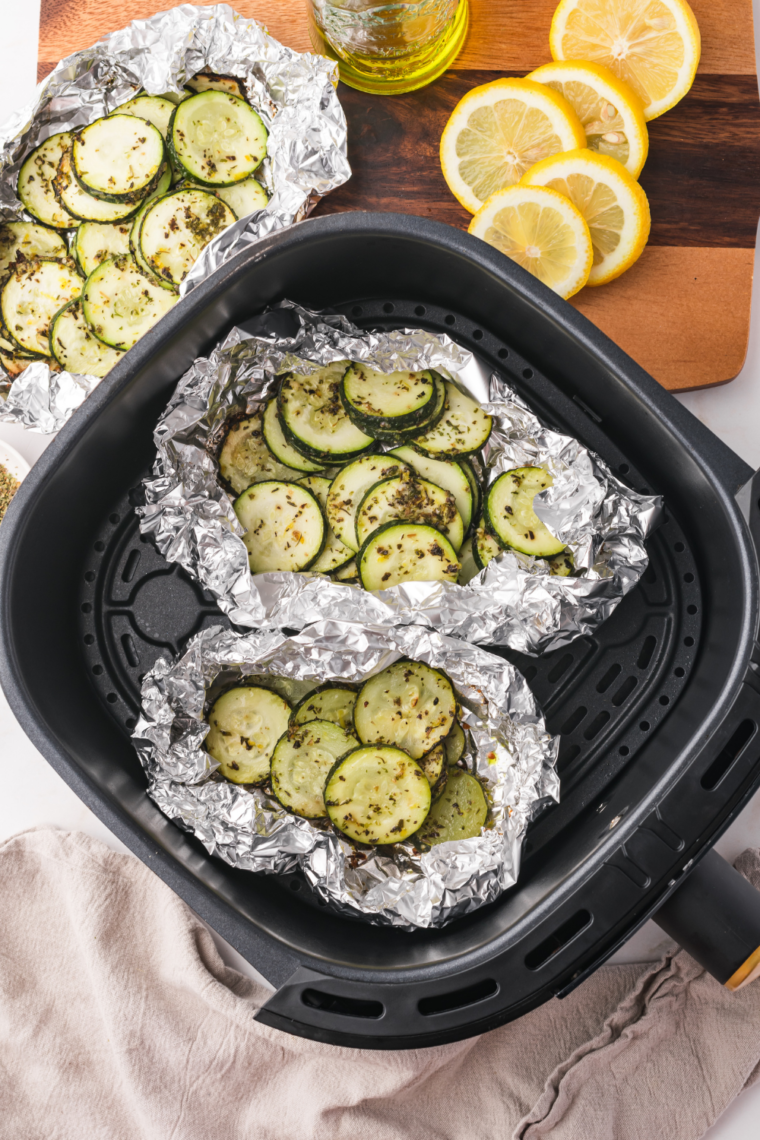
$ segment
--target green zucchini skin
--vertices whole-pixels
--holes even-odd
[[[488,804],[481,784],[475,777],[466,772],[454,769],[449,771],[446,786],[434,804],[415,838],[423,850],[443,843],[459,841],[477,837],[486,823],[488,815]]]
[[[272,397],[266,405],[262,420],[262,427],[264,440],[269,450],[278,461],[294,470],[301,471],[307,474],[318,474],[325,470],[324,464],[315,462],[302,455],[296,448],[291,445],[285,437],[278,417],[276,397]]]
[[[362,363],[352,363],[347,369],[341,382],[340,396],[347,415],[368,435],[379,438],[378,432],[394,434],[416,428],[428,418],[435,405],[437,391],[430,371],[381,373]],[[376,391],[384,386],[388,391]]]
[[[524,554],[536,557],[549,557],[562,553],[566,545],[553,535],[535,513],[533,506],[534,496],[553,484],[552,475],[539,466],[517,468],[503,473],[488,489],[484,506],[484,518],[487,529],[503,545],[507,545]]]
[[[340,384],[344,368],[339,364],[326,366],[306,376],[289,373],[282,377],[277,396],[279,419],[285,437],[292,446],[312,460],[343,465],[376,450],[377,443],[353,423],[346,414],[340,398]]]
[[[333,825],[355,842],[371,845],[391,844],[402,841],[417,831],[430,810],[431,792],[427,778],[419,766],[407,753],[396,747],[385,745],[370,745],[357,748],[336,762],[325,782],[324,799],[328,817]]]
[[[356,558],[360,581],[365,590],[372,591],[383,590],[409,581],[448,581],[456,584],[461,567],[454,548],[445,536],[433,527],[413,523],[392,521],[385,524],[370,534]],[[399,560],[398,547],[409,550],[408,571],[403,556]],[[390,553],[395,563],[384,567],[378,559],[387,559]],[[423,566],[421,567],[417,551],[424,546]],[[420,567],[424,570],[423,574],[419,573]],[[393,547],[397,548],[394,555]]]

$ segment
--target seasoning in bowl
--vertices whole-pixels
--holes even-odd
[[[0,463],[0,521],[1,521],[12,499],[19,487],[19,481]]]

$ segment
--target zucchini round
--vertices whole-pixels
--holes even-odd
[[[57,173],[53,181],[53,189],[59,201],[69,214],[80,221],[117,222],[132,217],[140,208],[141,200],[115,203],[104,200],[86,192],[75,178],[71,161],[71,151],[69,147],[61,156]]]
[[[433,805],[417,836],[420,847],[427,848],[444,843],[478,837],[488,817],[488,806],[482,786],[478,780],[467,772],[458,770],[449,772],[447,783],[441,795]]]
[[[365,681],[359,691],[354,711],[354,728],[362,744],[387,743],[402,749],[418,761],[447,736],[451,729],[456,715],[456,697],[450,681],[443,672],[426,664],[402,659]]]
[[[80,269],[86,278],[106,258],[118,255],[129,255],[130,251],[129,239],[131,227],[130,223],[110,223],[84,222],[77,227],[73,251]]]
[[[335,682],[328,682],[313,690],[299,701],[292,713],[292,723],[304,724],[314,720],[326,720],[334,723],[346,731],[353,731],[353,713],[358,691],[357,687]]]
[[[324,465],[311,460],[304,456],[293,447],[284,436],[278,419],[277,406],[277,401],[274,397],[267,402],[262,421],[262,427],[264,439],[269,450],[279,462],[294,470],[309,473],[318,473],[324,470]]]
[[[459,551],[458,556],[461,567],[458,582],[461,585],[465,585],[479,574],[480,569],[475,559],[473,549],[473,539],[468,537],[465,541]]]
[[[176,107],[169,131],[168,141],[173,160],[193,179],[207,186],[218,187],[233,185],[244,180],[254,173],[266,155],[267,145],[267,131],[259,115],[240,97],[220,91],[208,90],[190,97]]]
[[[461,392],[459,388],[450,381],[445,381],[446,394],[444,411],[436,426],[425,434],[415,437],[415,444],[427,454],[437,457],[470,455],[480,450],[488,440],[492,429],[492,418],[483,411],[475,400]]]
[[[386,523],[393,521],[406,521],[434,527],[446,537],[454,549],[458,550],[463,541],[464,531],[462,519],[456,507],[454,496],[448,491],[426,480],[413,477],[409,471],[382,481],[367,491],[356,513],[356,534],[358,545],[362,546],[373,532]]]
[[[174,291],[173,284],[156,275],[151,267],[144,258],[140,249],[139,240],[140,227],[145,214],[156,199],[166,194],[171,187],[172,177],[171,167],[167,163],[154,191],[145,199],[136,215],[130,221],[129,251],[139,267],[151,280],[158,282],[166,289]]]
[[[0,273],[8,269],[20,254],[27,260],[35,258],[57,259],[66,258],[68,254],[66,243],[60,235],[46,226],[24,221],[0,223]]]
[[[20,168],[17,187],[17,195],[27,211],[41,223],[60,229],[74,228],[79,221],[61,203],[54,190],[54,185],[62,155],[71,146],[72,136],[71,132],[62,132],[48,138],[29,155]]]
[[[515,469],[501,474],[488,490],[485,502],[484,517],[487,528],[501,543],[527,555],[538,557],[549,557],[564,551],[566,545],[556,538],[538,517],[533,508],[533,502],[536,495],[552,485],[553,481],[551,474],[541,467],[532,466]]]
[[[295,481],[302,473],[280,463],[267,447],[264,437],[261,411],[230,422],[220,449],[218,459],[220,473],[235,493],[239,494],[255,483],[270,481]]]
[[[418,372],[402,371],[383,373],[364,364],[355,362],[350,365],[344,374],[341,385],[341,397],[347,413],[355,423],[369,434],[374,434],[373,428],[389,432],[415,427],[428,417],[434,405],[436,392],[432,375],[427,371]]]
[[[229,690],[216,700],[206,718],[210,726],[205,742],[206,751],[220,764],[220,771],[228,779],[237,784],[260,784],[269,777],[271,759],[277,742],[287,729],[291,710],[286,700],[270,690],[255,686],[240,686]]]
[[[356,749],[335,764],[325,784],[324,798],[327,814],[333,825],[355,842],[373,845],[390,844],[404,840],[418,829],[430,810],[431,796],[430,785],[418,764],[406,753],[395,747],[373,745]]]
[[[249,553],[249,567],[253,574],[274,571],[299,571],[308,569],[319,557],[325,544],[327,526],[321,507],[312,492],[297,483],[278,481],[254,483],[234,501],[235,512],[246,533],[243,540]]]
[[[324,460],[334,463],[346,462],[356,458],[374,444],[373,439],[360,430],[349,418],[343,407],[340,396],[340,385],[346,362],[336,362],[323,367],[306,376],[289,373],[282,378],[278,395],[278,411],[284,434],[295,448],[316,461]]]
[[[563,552],[546,560],[552,576],[571,576],[574,572],[574,561],[572,553],[568,551]]]
[[[75,177],[85,192],[107,202],[130,202],[141,201],[157,183],[164,160],[164,142],[160,131],[151,123],[142,118],[116,113],[97,120],[74,136],[71,152],[71,167]]]
[[[17,346],[30,353],[45,356],[50,353],[49,338],[50,324],[62,305],[78,297],[82,291],[83,281],[71,262],[60,260],[34,260],[17,265],[3,286],[0,296],[0,309],[4,326]]]
[[[475,521],[480,516],[482,508],[482,490],[480,481],[470,460],[466,458],[461,458],[457,461],[467,478],[471,488],[473,507],[471,521],[471,528]]]
[[[145,94],[131,99],[117,108],[113,115],[130,115],[144,120],[153,125],[161,134],[165,140],[167,136],[170,122],[176,105],[168,97],[160,96],[150,96]]]
[[[235,96],[241,99],[246,99],[245,91],[242,82],[235,77],[226,75],[218,75],[212,72],[199,72],[184,85],[190,92],[198,93],[210,90],[221,91]]]
[[[56,314],[51,323],[49,335],[50,350],[63,369],[73,373],[104,377],[117,362],[123,357],[124,353],[101,343],[90,330],[83,316],[81,301],[77,299],[68,303]]]
[[[465,535],[469,530],[474,508],[473,493],[469,477],[465,470],[464,465],[452,460],[433,459],[419,452],[414,447],[402,446],[388,453],[400,459],[413,469],[422,479],[448,491],[453,495],[457,509],[461,517]]]
[[[464,731],[459,721],[455,720],[450,732],[443,742],[446,755],[446,762],[449,767],[454,767],[464,754],[466,746],[466,739]]]
[[[344,583],[359,583],[358,572],[355,558],[348,563],[336,571],[331,576],[336,581]]]
[[[316,560],[309,568],[313,573],[332,573],[353,560],[354,556],[354,551],[344,545],[333,532],[327,523],[327,535],[322,552]],[[297,480],[301,485],[305,486],[312,492],[324,511],[330,484],[329,479],[315,475],[310,475]]]
[[[329,523],[338,538],[347,546],[355,551],[359,549],[356,534],[356,512],[367,491],[382,480],[408,470],[406,464],[387,455],[380,454],[365,456],[345,466],[336,476],[331,485],[327,500],[326,511]]]
[[[426,777],[432,790],[439,781],[444,769],[445,755],[443,743],[440,743],[421,757],[418,762]]]
[[[368,591],[384,590],[403,583],[415,581],[442,581],[457,582],[460,567],[455,550],[443,534],[433,527],[410,523],[389,522],[376,530],[369,536],[356,559],[361,585]]]
[[[178,298],[147,278],[139,269],[131,257],[106,258],[87,278],[82,295],[83,313],[88,325],[99,339],[112,347],[125,351],[130,348],[172,308]]]
[[[215,195],[204,190],[181,190],[155,200],[148,208],[142,219],[137,239],[142,257],[156,276],[165,280],[178,289],[205,247],[219,234],[236,220],[233,211]]]
[[[233,210],[238,220],[267,207],[269,200],[269,196],[264,186],[254,177],[250,177],[230,187],[220,187],[214,192]]]
[[[271,763],[271,781],[274,794],[285,808],[304,818],[310,819],[323,818],[326,814],[324,795],[325,782],[336,761],[358,746],[358,740],[337,724],[327,720],[313,720],[305,724],[292,724],[276,745]]]
[[[473,537],[472,552],[478,571],[484,570],[490,561],[501,553],[505,547],[486,529],[484,518],[481,518]]]

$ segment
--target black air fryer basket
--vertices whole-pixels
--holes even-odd
[[[414,217],[349,213],[305,222],[252,246],[194,290],[104,380],[27,476],[0,528],[1,679],[24,730],[60,774],[111,830],[278,988],[258,1018],[287,1031],[338,1044],[383,1048],[435,1045],[490,1029],[579,984],[653,913],[726,982],[760,945],[756,897],[751,891],[728,913],[744,882],[713,853],[681,884],[760,783],[757,535],[760,517],[752,470],[574,309],[483,242],[451,228]],[[664,495],[665,520],[648,542],[650,565],[643,579],[596,634],[539,658],[512,656],[534,689],[552,732],[560,733],[561,803],[545,811],[528,831],[520,882],[496,903],[440,930],[411,933],[345,919],[319,905],[300,876],[267,876],[234,870],[163,816],[151,800],[129,734],[138,712],[140,679],[161,651],[176,653],[196,630],[223,621],[210,596],[139,537],[133,496],[155,457],[152,430],[180,374],[230,329],[283,297],[313,308],[337,307],[362,327],[421,326],[448,333],[502,372],[547,423],[578,438],[635,489]]]

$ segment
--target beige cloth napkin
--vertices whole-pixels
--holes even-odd
[[[555,1140],[697,1140],[754,1075],[760,1059],[760,983],[731,996],[686,955],[675,951],[655,966],[605,966],[573,993],[487,1035],[455,1044],[406,1052],[359,1051],[315,1043],[259,1025],[252,1016],[270,992],[224,965],[206,928],[179,898],[135,858],[116,853],[82,834],[40,828],[0,843],[0,1137],[4,1140],[417,1140],[538,1140],[549,1135]],[[760,850],[743,855],[740,870],[760,884]]]

